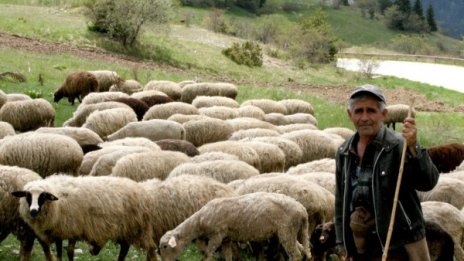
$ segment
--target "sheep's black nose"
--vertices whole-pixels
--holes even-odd
[[[35,209],[31,210],[30,209],[30,213],[31,217],[36,218],[39,213],[39,211]]]

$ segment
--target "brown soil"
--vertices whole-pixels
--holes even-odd
[[[51,42],[0,32],[0,48],[9,48],[47,54],[69,53],[78,57],[89,59],[104,60],[107,62],[122,64],[131,67],[153,68],[158,70],[181,73],[187,73],[185,70],[170,66],[157,64],[149,61],[143,61],[133,57],[113,53],[97,48],[84,48],[66,44]],[[387,102],[391,104],[400,103],[409,104],[410,97],[415,97],[414,102],[414,107],[419,111],[448,112],[464,112],[464,105],[454,107],[438,102],[429,100],[423,95],[411,90],[401,89],[384,89],[385,96],[387,97]],[[288,82],[285,87],[303,93],[319,96],[339,104],[344,104],[353,86],[317,86],[292,82]],[[226,80],[234,83],[234,79],[224,79],[219,76],[214,76],[214,80]],[[240,82],[237,84],[242,84],[246,82]]]

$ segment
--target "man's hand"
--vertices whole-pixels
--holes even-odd
[[[404,121],[403,124],[402,135],[404,138],[408,148],[411,154],[414,156],[416,155],[416,150],[415,146],[417,142],[417,130],[416,126],[415,119],[411,117],[407,117]]]

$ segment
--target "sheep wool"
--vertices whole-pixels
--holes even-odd
[[[119,102],[110,101],[106,101],[108,102],[104,102],[92,104],[81,104],[76,110],[71,118],[67,120],[63,123],[63,126],[77,127],[81,127],[85,122],[88,116],[93,112],[99,110],[103,110],[115,108],[131,108],[127,105]]]
[[[92,92],[84,98],[82,100],[81,104],[93,104],[102,102],[109,101],[119,98],[124,98],[131,97],[127,94],[122,92]]]
[[[113,71],[105,70],[97,70],[95,71],[87,71],[92,74],[96,77],[96,78],[98,82],[98,91],[101,92],[107,92],[111,86],[121,81],[121,79],[117,73]]]
[[[53,127],[56,113],[52,105],[45,99],[39,98],[39,99],[10,102],[5,103],[0,109],[0,121],[8,122],[12,125],[14,129],[18,131],[23,132],[34,130],[40,127]]]
[[[221,152],[234,155],[238,157],[241,160],[249,164],[257,169],[261,169],[261,162],[258,153],[252,147],[247,145],[245,142],[237,141],[221,141],[219,142],[209,143],[202,146],[198,148],[201,154],[212,152]]]
[[[280,113],[266,113],[263,120],[277,126],[280,125],[286,125],[290,124],[290,121],[286,118],[284,114]]]
[[[119,102],[127,105],[135,112],[137,116],[137,120],[142,120],[144,115],[149,108],[149,106],[143,101],[135,98],[129,97],[125,98],[118,98],[112,101],[114,101]]]
[[[238,117],[238,113],[237,109],[223,106],[213,106],[211,107],[206,107],[200,108],[198,109],[199,113],[199,114],[207,116],[213,118],[217,118],[223,120],[232,119]]]
[[[171,98],[174,100],[178,100],[180,99],[182,90],[178,83],[171,81],[151,80],[153,81],[150,81],[145,85],[143,89],[144,91],[153,90],[160,91],[166,94]]]
[[[191,161],[194,163],[198,163],[206,161],[223,160],[239,160],[239,158],[237,156],[230,154],[222,152],[218,152],[214,151],[212,152],[208,152],[200,154],[192,158]]]
[[[312,105],[308,102],[298,99],[285,99],[283,100],[277,101],[282,104],[286,107],[287,113],[287,114],[306,113],[314,115],[314,109]]]
[[[192,105],[199,109],[207,107],[220,106],[232,108],[239,108],[239,103],[233,99],[231,98],[220,96],[198,96],[192,101]]]
[[[86,128],[76,127],[42,127],[36,130],[37,133],[52,133],[64,135],[72,138],[77,141],[79,145],[89,145],[91,144],[96,145],[103,142],[103,141],[98,134],[91,130]]]
[[[275,137],[280,135],[280,133],[274,130],[267,129],[261,128],[254,128],[250,129],[244,129],[233,132],[229,139],[230,140],[236,140],[251,139],[261,137]]]
[[[144,91],[136,92],[132,94],[131,93],[131,97],[138,99],[141,99],[146,97],[155,96],[161,96],[168,97],[168,95],[163,92],[159,91],[151,90],[147,90],[149,91]],[[170,99],[173,101],[171,98]]]
[[[227,140],[233,131],[232,126],[225,121],[219,119],[209,118],[204,118],[206,119],[192,120],[187,122],[183,124],[184,130],[185,128],[186,137],[185,139],[191,143],[196,146],[201,146],[205,144],[214,142]]]
[[[356,133],[352,130],[348,128],[342,127],[330,127],[332,128],[327,128],[322,131],[333,134],[341,135],[340,136],[345,140],[349,138]]]
[[[390,127],[391,124],[394,130],[395,128],[395,123],[403,123],[407,116],[409,111],[409,106],[404,104],[390,104],[392,105],[387,105],[386,108],[388,111],[387,117],[384,120],[384,125],[385,123],[387,127]],[[415,116],[415,112],[413,107],[412,116],[413,117]]]
[[[283,172],[285,165],[285,155],[281,149],[276,145],[269,143],[261,142],[252,140],[250,141],[245,141],[246,145],[251,147],[258,153],[260,161],[260,167],[259,169],[260,173],[279,172]]]
[[[299,164],[291,168],[287,171],[287,174],[292,175],[296,175],[309,173],[314,172],[326,172],[335,174],[336,167],[336,163],[334,158],[323,158],[321,159],[312,161]]]
[[[456,168],[463,162],[464,158],[464,144],[458,143],[448,143],[450,144],[445,144],[434,146],[427,148],[427,151],[432,161],[439,171],[441,173],[447,173],[452,171]]]
[[[229,83],[215,82],[214,83],[208,82],[199,83],[189,84],[185,85],[182,89],[181,96],[181,101],[188,103],[192,103],[193,100],[198,96],[222,96],[230,98],[235,99],[238,93],[237,88],[234,84]]]
[[[7,94],[1,90],[0,91],[0,108],[8,101]]]
[[[319,129],[314,125],[309,123],[293,123],[295,124],[291,124],[285,125],[277,126],[278,131],[283,134],[285,133],[289,133],[294,131],[303,130],[315,130]]]
[[[136,92],[143,90],[143,86],[136,80],[128,79],[130,80],[127,80],[121,81],[111,86],[109,90],[111,92],[121,92],[126,93],[130,95]]]
[[[124,108],[115,108],[101,111],[95,111],[90,114],[82,127],[89,129],[93,131],[99,135],[102,139],[106,139],[107,136],[117,131],[128,124],[132,122],[137,122],[137,116],[132,109]]]
[[[245,101],[240,105],[242,106],[251,105],[256,106],[262,109],[266,114],[271,113],[276,113],[287,114],[287,110],[285,106],[277,101],[276,101],[269,99],[251,99]]]
[[[88,72],[76,72],[71,74],[66,77],[64,82],[54,93],[54,102],[59,102],[63,97],[67,97],[71,105],[74,105],[75,98],[77,98],[79,102],[82,102],[82,99],[90,93],[98,91],[98,82],[96,77],[92,74]]]
[[[437,201],[449,203],[459,209],[462,209],[464,206],[464,181],[452,177],[448,177],[448,175],[441,175],[439,178],[437,183],[433,189],[429,191],[421,192],[423,191],[418,191],[418,195],[421,201]]]
[[[311,124],[315,126],[319,125],[318,124],[318,122],[316,118],[312,114],[306,113],[296,113],[294,114],[286,115],[284,116],[288,123],[286,124]]]
[[[145,114],[143,118],[143,120],[159,119],[167,119],[171,116],[176,113],[185,114],[199,114],[198,109],[193,106],[193,105],[181,102],[169,102],[171,103],[160,104],[150,107],[150,108]]]
[[[132,154],[135,154],[145,152],[150,152],[151,150],[145,147],[120,147],[120,149],[106,153],[106,154],[102,155],[95,161],[89,174],[91,176],[106,176],[112,174],[112,170],[118,160],[119,160],[125,156]]]
[[[263,128],[273,130],[278,130],[277,127],[270,123],[255,118],[243,117],[227,120],[225,121],[231,124],[235,132],[242,129],[261,128]]]
[[[0,121],[0,139],[4,138],[5,136],[14,135],[16,134],[14,129],[12,125],[9,123],[8,122]]]
[[[185,131],[184,127],[180,124],[176,122],[167,120],[159,119],[152,120],[146,120],[138,122],[131,122],[112,134],[108,136],[107,140],[112,141],[128,137],[144,137],[149,139],[153,141],[164,139],[185,139]]]
[[[118,139],[111,141],[106,141],[98,145],[104,148],[112,146],[135,146],[146,147],[152,150],[157,151],[161,150],[161,147],[156,143],[147,138],[141,137],[125,137],[127,138]]]
[[[7,101],[9,102],[25,100],[31,100],[33,99],[29,96],[25,94],[21,93],[11,93],[7,94]]]
[[[294,166],[300,163],[303,155],[303,152],[297,143],[288,139],[276,136],[271,137],[267,136],[268,137],[261,137],[253,138],[254,141],[270,143],[278,146],[283,152],[285,156],[285,163],[284,170],[287,170],[293,166]]]
[[[190,157],[193,157],[199,155],[199,151],[198,151],[197,147],[190,142],[185,140],[171,139],[164,139],[162,140],[156,141],[156,143],[161,149],[162,150],[174,151],[178,151],[183,153]]]
[[[260,108],[256,106],[251,105],[247,105],[243,106],[243,105],[238,108],[238,117],[244,117],[255,118],[259,120],[263,120],[265,115],[265,112]]]

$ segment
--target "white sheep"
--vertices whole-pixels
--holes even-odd
[[[304,113],[306,113],[314,115],[314,109],[312,105],[308,102],[298,99],[284,99],[284,100],[277,101],[282,104],[286,107],[287,110],[287,114]]]
[[[153,141],[164,139],[185,139],[185,131],[184,127],[180,124],[176,122],[167,120],[157,119],[152,119],[154,120],[149,120],[137,122],[132,122],[126,125],[117,131],[107,137],[107,140],[112,141],[128,137],[144,137],[149,139]]]
[[[91,130],[86,128],[76,127],[41,127],[34,132],[41,133],[52,133],[64,135],[72,138],[77,141],[79,145],[92,145],[90,144],[96,145],[103,142],[103,141],[98,134]]]
[[[314,125],[309,123],[295,123],[293,124],[284,125],[280,126],[277,126],[277,130],[282,134],[300,130],[315,130],[319,129]]]
[[[229,138],[229,140],[235,140],[237,141],[245,139],[252,139],[260,137],[276,137],[280,135],[280,133],[274,130],[262,128],[253,128],[249,129],[243,129],[236,131],[233,132]]]
[[[198,148],[201,154],[209,152],[223,152],[229,154],[235,155],[241,160],[249,164],[257,169],[261,169],[261,162],[258,153],[252,147],[248,146],[245,142],[237,141],[221,141],[219,142],[209,143],[202,146]]]
[[[409,111],[409,106],[404,104],[390,104],[392,105],[387,105],[386,108],[388,111],[387,117],[384,120],[384,124],[386,124],[388,128],[391,124],[394,130],[395,128],[395,123],[403,123],[407,116]],[[415,110],[413,109],[412,113],[412,117],[416,116],[415,115]]]
[[[143,90],[143,86],[136,80],[128,79],[130,80],[126,80],[118,82],[110,87],[109,90],[111,92],[121,92],[126,93],[130,95],[136,92],[142,91]]]
[[[335,159],[331,158],[322,158],[324,159],[315,160],[299,164],[291,168],[287,171],[287,174],[292,175],[296,175],[309,173],[314,172],[327,172],[335,174],[336,164]]]
[[[10,93],[8,94],[7,95],[7,100],[8,102],[24,100],[32,100],[32,99],[29,95],[21,93]]]
[[[14,129],[12,125],[9,123],[8,122],[0,121],[0,139],[4,138],[5,136],[14,135],[16,134]]]
[[[328,133],[340,135],[345,140],[351,137],[351,136],[356,133],[351,129],[343,127],[329,127],[331,128],[327,128],[323,129],[323,131]]]
[[[464,181],[452,177],[448,177],[448,175],[440,175],[437,183],[433,189],[429,191],[421,192],[418,191],[418,195],[421,201],[437,201],[446,202],[454,206],[459,209],[462,209],[464,206]]]
[[[231,124],[235,132],[242,129],[261,128],[263,128],[273,130],[278,130],[276,126],[268,122],[254,118],[244,117],[238,117],[238,118],[226,120],[229,124]]]
[[[136,113],[132,109],[124,108],[115,108],[99,111],[95,111],[90,114],[87,118],[85,122],[82,127],[92,130],[96,133],[103,139],[127,125],[129,123],[138,121]]]
[[[150,108],[145,114],[143,118],[143,120],[159,119],[167,119],[171,116],[177,113],[184,114],[199,114],[198,109],[195,107],[193,105],[181,102],[170,102],[168,103],[160,104],[150,107]]]
[[[156,91],[160,91],[166,94],[171,98],[174,100],[178,100],[180,99],[182,90],[178,83],[172,81],[160,80],[152,80],[147,83],[143,88],[144,91],[154,90]]]
[[[204,144],[227,140],[233,132],[233,129],[231,125],[225,121],[219,119],[211,118],[206,118],[204,119],[193,120],[185,122],[182,126],[185,130],[185,139],[190,142],[196,146],[201,146]]]
[[[295,176],[295,177],[303,179],[307,181],[313,182],[319,185],[329,191],[334,195],[335,195],[335,187],[336,185],[335,176],[333,173],[325,172],[310,172],[312,173],[300,174]]]
[[[151,90],[147,91],[144,91],[136,92],[132,94],[131,93],[131,97],[138,99],[141,99],[145,97],[158,96],[164,96],[168,97],[168,95],[163,92],[159,91]]]
[[[0,91],[0,108],[7,102],[8,102],[7,94],[1,90]]]
[[[287,116],[281,113],[266,113],[263,120],[277,126],[283,125],[287,125],[291,123],[286,117]]]
[[[19,214],[19,200],[10,193],[23,189],[22,188],[27,182],[41,179],[40,175],[28,169],[12,166],[6,166],[0,165],[0,242],[4,240],[10,233],[14,234],[21,243],[20,248],[20,260],[29,260],[36,236],[33,231],[21,218]],[[50,249],[47,245],[40,241],[44,251],[47,260],[52,260]]]
[[[82,99],[81,105],[86,104],[93,104],[102,102],[109,101],[119,98],[126,98],[131,97],[127,94],[122,92],[110,92],[106,91],[104,92],[92,92],[90,93]]]
[[[203,82],[201,83],[187,84],[182,88],[181,97],[181,101],[188,103],[190,103],[198,96],[222,96],[234,99],[237,95],[237,87],[233,84],[229,83],[215,82],[214,83],[208,82]]]
[[[203,107],[198,109],[198,111],[200,115],[204,115],[213,118],[217,118],[223,120],[232,119],[238,117],[238,111],[236,108],[232,108],[224,106],[213,106],[211,107]]]
[[[276,145],[284,152],[285,156],[285,165],[284,170],[288,170],[291,167],[296,165],[300,163],[303,155],[303,153],[301,149],[298,145],[297,143],[288,139],[276,136],[271,136],[273,137],[266,136],[268,137],[261,137],[253,138],[254,141],[270,143]]]
[[[189,84],[193,84],[198,82],[194,80],[184,80],[178,83],[181,88],[183,88],[185,86]]]
[[[77,175],[81,163],[83,158],[83,152],[79,144],[73,139],[64,135],[58,134],[30,132],[12,136],[8,136],[1,140],[0,145],[0,164],[23,167],[30,169],[45,177],[58,172],[63,172],[72,175]]]
[[[201,108],[208,107],[219,106],[224,107],[235,108],[239,108],[239,103],[233,99],[231,98],[220,96],[198,96],[192,101],[192,105],[199,109]]]
[[[92,104],[80,104],[76,110],[71,118],[67,120],[63,123],[63,126],[76,127],[81,127],[85,122],[88,116],[93,112],[99,110],[103,110],[115,108],[131,108],[127,105],[119,102],[111,101],[106,101],[108,102],[104,102]]]
[[[109,91],[109,88],[113,85],[120,81],[121,81],[121,79],[118,74],[114,71],[104,70],[97,70],[93,71],[87,71],[92,74],[97,78],[98,84],[98,88],[99,92],[105,92]]]
[[[262,109],[266,114],[271,113],[276,113],[287,114],[287,110],[285,106],[277,101],[269,99],[251,99],[244,101],[241,105],[241,106],[245,106],[250,105],[256,106]]]
[[[300,260],[302,256],[311,257],[309,250],[308,217],[304,207],[297,201],[287,196],[280,194],[260,192],[241,196],[219,198],[210,201],[198,211],[172,230],[165,233],[160,240],[160,250],[163,260],[167,261],[174,260],[191,241],[197,238],[203,237],[208,239],[206,251],[206,260],[212,260],[213,254],[225,238],[232,241],[261,241],[269,239],[274,236],[278,237],[280,243],[283,247],[291,260]],[[229,250],[230,244],[221,246]],[[232,256],[228,255],[225,260],[232,260]]]
[[[259,156],[260,162],[261,167],[257,169],[262,173],[277,172],[283,172],[285,165],[285,158],[286,158],[284,153],[277,145],[253,140],[248,141],[244,141],[244,143],[252,148],[256,151]]]
[[[203,115],[197,114],[193,114],[189,115],[183,114],[175,113],[168,118],[168,120],[177,122],[181,124],[185,123],[192,120],[209,119],[210,117]]]
[[[238,160],[211,160],[209,161],[205,161],[198,163],[193,162],[187,163],[182,164],[174,168],[169,174],[168,178],[177,177],[177,176],[186,175],[205,176],[213,178],[223,183],[228,183],[234,180],[241,179],[245,179],[254,176],[259,175],[259,171],[252,166],[242,161]]]
[[[297,124],[299,123],[304,124],[308,124],[308,123],[313,125],[316,126],[318,125],[318,122],[316,118],[312,114],[306,113],[297,113],[295,114],[285,115],[285,118],[288,123],[286,124]]]
[[[118,139],[111,141],[106,141],[102,143],[99,144],[100,147],[105,148],[111,146],[135,146],[146,147],[155,151],[157,151],[161,150],[161,147],[155,142],[150,140],[150,139],[142,137],[125,137],[127,138]]]
[[[265,115],[265,112],[260,108],[256,106],[250,105],[246,105],[244,106],[240,106],[238,109],[238,117],[244,117],[255,118],[259,120],[263,120]]]
[[[138,183],[126,178],[116,177],[91,177],[87,176],[73,177],[65,175],[54,175],[42,180],[38,180],[27,183],[21,191],[15,191],[14,195],[21,198],[19,211],[22,218],[46,244],[50,244],[56,240],[84,240],[91,245],[90,252],[94,255],[98,254],[100,250],[109,240],[121,245],[119,260],[123,260],[129,247],[133,245],[147,251],[147,260],[156,260],[156,244],[153,239],[153,232],[150,214],[150,200],[144,188]]]
[[[196,156],[191,159],[192,163],[198,163],[206,161],[223,160],[239,160],[239,158],[235,155],[230,154],[222,152],[218,152],[214,151],[212,152],[210,152],[202,153]]]
[[[53,127],[56,113],[52,105],[46,99],[38,98],[40,99],[29,100],[25,100],[10,102],[5,103],[0,109],[0,121],[4,121],[9,123],[13,126],[16,131],[24,132],[34,130],[40,127]]]

